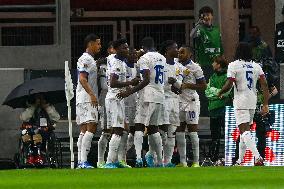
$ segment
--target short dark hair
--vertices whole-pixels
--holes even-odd
[[[144,37],[141,42],[141,46],[145,48],[152,49],[150,48],[154,48],[154,39],[151,37]]]
[[[110,41],[107,46],[107,48],[109,48],[113,47],[113,41]]]
[[[193,53],[194,52],[193,47],[187,45],[183,45],[179,48],[185,48],[188,52]]]
[[[168,40],[164,41],[161,45],[160,50],[159,49],[160,54],[165,55],[168,49],[168,48],[176,43],[174,40]]]
[[[247,61],[251,61],[253,56],[252,51],[252,47],[249,43],[245,42],[240,42],[236,50],[235,57],[236,60],[240,59],[241,60]]]
[[[121,45],[127,43],[127,40],[124,38],[120,38],[122,39],[119,39],[113,42],[113,48],[116,49]]]
[[[206,6],[202,7],[199,11],[199,16],[201,16],[201,14],[207,13],[211,13],[213,16],[213,9],[212,8],[208,6]]]
[[[221,68],[226,69],[228,66],[228,62],[224,56],[222,55],[218,55],[220,56],[217,56],[213,59],[215,63],[216,62],[218,64],[220,64]]]
[[[92,34],[87,35],[84,40],[84,48],[87,48],[88,47],[88,43],[92,41],[96,41],[96,40],[101,38],[95,34],[91,33]]]

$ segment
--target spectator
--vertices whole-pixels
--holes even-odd
[[[223,49],[221,39],[221,35],[219,27],[213,25],[213,9],[207,6],[203,6],[199,11],[199,20],[194,29],[192,30],[191,35],[194,39],[194,43],[196,52],[195,54],[196,62],[199,63],[203,71],[207,81],[212,74],[213,72],[211,65],[211,64],[216,56],[224,54],[223,53]]]
[[[272,54],[269,46],[261,37],[261,33],[259,27],[257,26],[251,26],[249,32],[249,42],[252,46],[252,52],[253,60],[258,63],[263,63],[261,62],[269,58],[272,58]]]
[[[231,93],[230,91],[225,94],[224,94],[222,100],[217,97],[218,92],[220,91],[227,80],[227,73],[228,63],[224,57],[223,56],[219,56],[215,58],[214,59],[212,66],[214,71],[214,74],[210,77],[205,94],[209,101],[209,105],[208,107],[210,119],[210,126],[212,142],[210,146],[210,152],[209,154],[212,161],[215,162],[218,160],[219,156],[220,142],[222,130],[224,134],[225,122],[225,106],[229,104],[231,99],[230,95]]]
[[[22,139],[27,148],[28,152],[26,152],[28,156],[27,163],[31,165],[42,165],[44,162],[43,154],[45,151],[46,142],[54,134],[53,132],[55,124],[60,118],[60,116],[56,110],[53,105],[49,104],[46,99],[42,94],[37,94],[32,100],[29,104],[29,107],[25,111],[21,113],[20,118],[23,122],[22,129]],[[52,147],[52,140],[50,146]]]

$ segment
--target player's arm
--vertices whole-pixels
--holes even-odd
[[[218,93],[217,95],[219,98],[222,97],[223,94],[227,92],[232,88],[234,81],[234,79],[232,78],[228,78],[226,82],[222,88]]]
[[[131,88],[126,91],[120,92],[118,95],[117,93],[117,97],[121,99],[129,96],[132,94],[141,90],[145,87],[150,83],[150,70],[146,69],[144,70],[143,71],[142,76],[143,78],[141,82],[137,85],[135,87]]]
[[[259,82],[261,86],[261,88],[263,92],[263,97],[264,97],[263,101],[262,114],[265,114],[269,112],[268,101],[270,97],[269,91],[268,87],[267,82],[264,75],[261,75],[259,79]]]
[[[117,74],[113,73],[111,73],[110,78],[110,87],[113,88],[121,88],[129,86],[134,84],[134,81],[132,80],[123,82],[118,80],[119,78],[119,76]]]
[[[270,87],[269,90],[269,99],[278,94],[278,90],[277,89],[274,85]]]
[[[88,73],[86,72],[80,72],[79,77],[79,81],[84,89],[89,95],[91,99],[91,102],[93,106],[97,106],[98,104],[97,98],[96,97],[91,88],[91,87],[88,82]]]
[[[185,89],[200,90],[206,90],[207,86],[207,84],[205,79],[204,77],[196,80],[196,84],[190,83],[183,83],[181,87],[183,88],[181,89]]]

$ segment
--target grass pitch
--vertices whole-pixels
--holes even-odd
[[[116,169],[107,170],[105,169],[80,170],[62,169],[53,170],[51,169],[37,169],[15,170],[6,170],[0,171],[0,189],[72,189],[80,189],[84,188],[93,189],[105,189],[109,188],[124,189],[164,189],[171,188],[175,189],[188,188],[204,188],[229,189],[234,188],[243,189],[247,188],[251,189],[262,188],[278,188],[284,188],[284,167],[202,167],[200,168],[168,168]]]

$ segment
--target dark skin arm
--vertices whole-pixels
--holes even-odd
[[[206,90],[207,86],[206,80],[204,79],[200,80],[197,80],[197,83],[196,84],[188,83],[183,83],[181,87],[181,89],[185,89],[200,90]]]
[[[87,75],[87,73],[80,73],[79,78],[79,82],[80,82],[82,86],[85,90],[90,96],[92,105],[95,106],[99,105],[98,104],[98,103],[97,99],[92,90],[88,82]]]
[[[234,81],[230,80],[232,79],[227,79],[226,83],[224,85],[217,95],[219,98],[222,98],[222,94],[226,93],[227,92],[232,88]]]
[[[110,81],[110,87],[113,88],[121,88],[126,87],[131,85],[135,85],[134,86],[138,84],[139,82],[140,81],[136,78],[135,78],[130,81],[123,82],[119,81],[118,80],[118,76],[114,75],[116,74],[111,74]]]
[[[150,70],[144,70],[143,75],[143,79],[139,84],[132,88],[126,91],[123,91],[118,94],[117,93],[117,98],[122,99],[127,97],[134,93],[139,91],[145,87],[150,83]]]
[[[261,86],[261,88],[263,92],[263,97],[264,97],[262,109],[261,113],[264,114],[268,113],[269,112],[268,101],[270,97],[269,91],[266,79],[264,78],[266,77],[260,77],[259,82]]]

